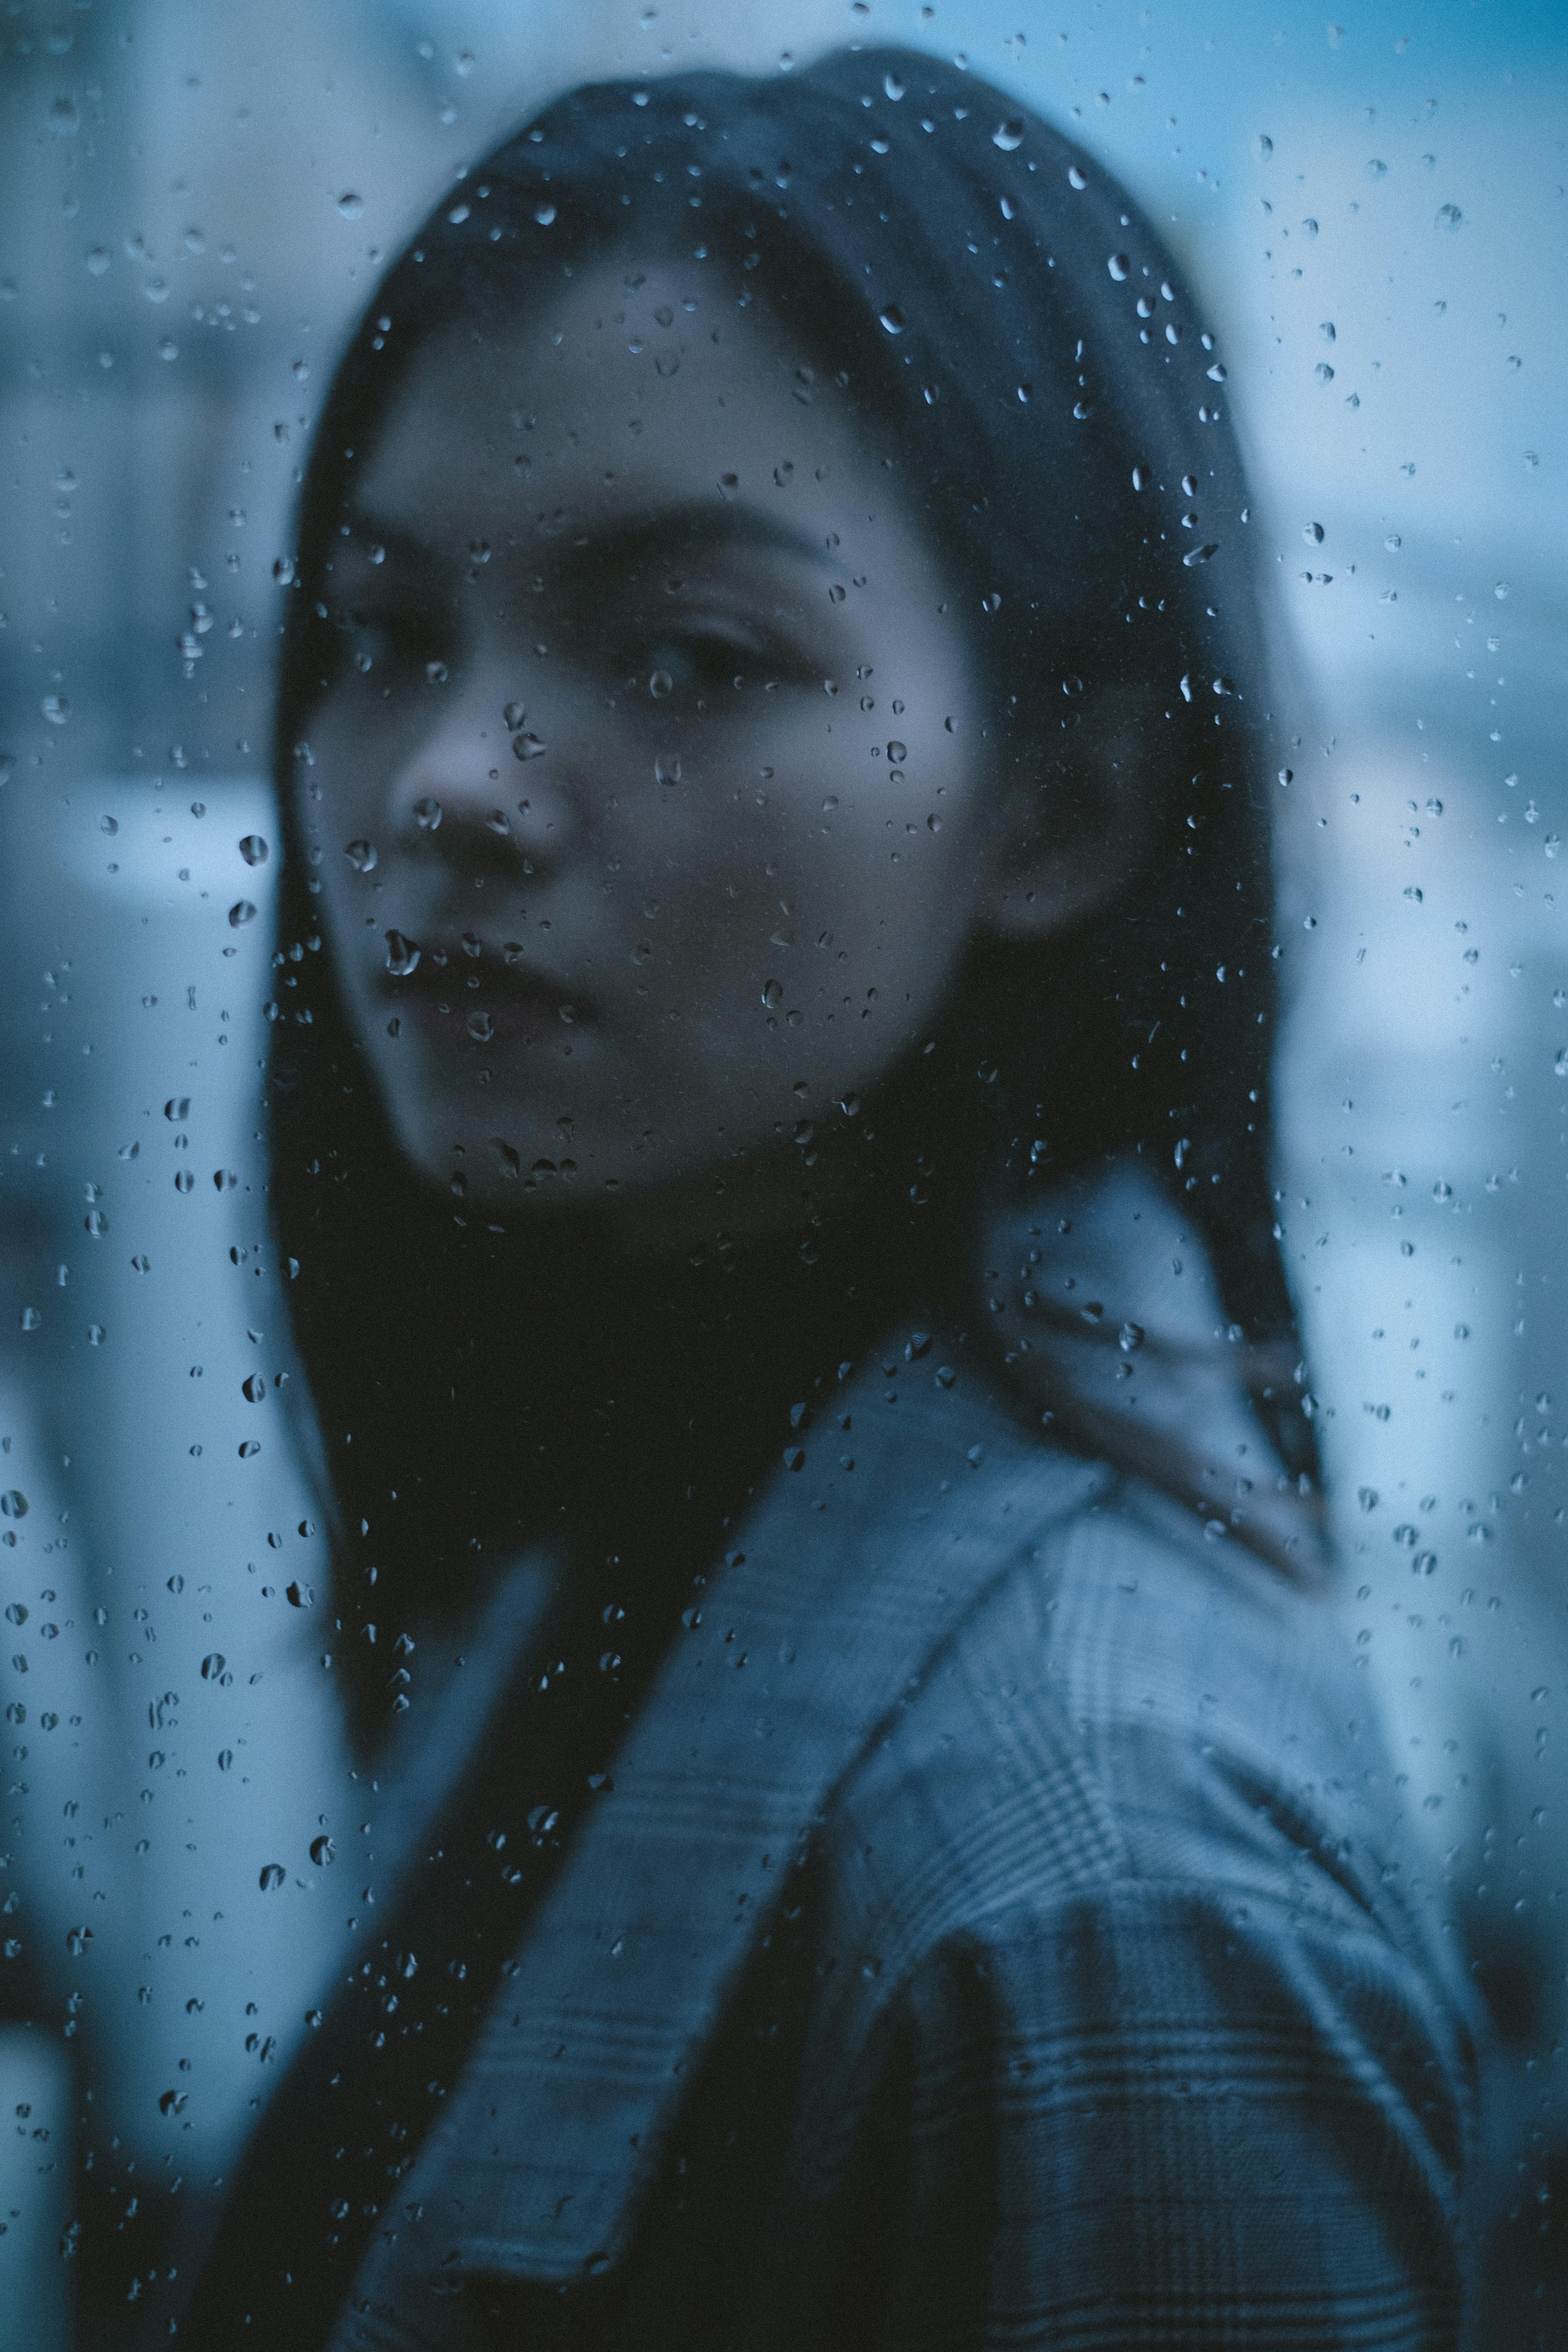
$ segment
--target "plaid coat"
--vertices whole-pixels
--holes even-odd
[[[333,2352],[463,2352],[557,2345],[788,2352],[868,2347],[1442,2347],[1457,2341],[1462,2296],[1458,2212],[1473,2061],[1463,1994],[1410,1874],[1367,1688],[1341,1651],[1333,1614],[1153,1494],[1025,1434],[966,1381],[933,1382],[934,1356],[845,1391],[850,1423],[777,1477],[637,1717],[599,1808],[586,1818],[437,2125],[388,2209],[332,2337]]]

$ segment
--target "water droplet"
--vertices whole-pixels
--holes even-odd
[[[244,927],[255,919],[258,911],[253,902],[241,898],[230,907],[227,919],[230,927],[237,929]]]
[[[890,764],[901,764],[907,758],[907,747],[901,742],[889,740],[887,746],[887,758]]]
[[[889,335],[897,336],[905,331],[906,321],[900,308],[895,303],[889,303],[879,314],[879,323]]]
[[[164,1105],[164,1117],[172,1124],[182,1124],[189,1116],[191,1106],[191,1097],[172,1097]]]
[[[374,845],[366,839],[356,839],[346,845],[344,854],[357,871],[365,874],[374,869],[378,862],[378,853]]]
[[[258,1884],[261,1891],[272,1891],[285,1884],[286,1874],[284,1865],[279,1863],[269,1863],[262,1867],[258,1876]]]
[[[1126,1321],[1121,1328],[1118,1341],[1120,1350],[1125,1354],[1131,1354],[1142,1347],[1145,1336],[1142,1327],[1131,1321]]]
[[[226,1660],[222,1654],[215,1652],[207,1654],[202,1661],[200,1670],[203,1678],[209,1681],[216,1681],[221,1678],[226,1666]]]
[[[654,670],[649,679],[649,692],[656,698],[664,698],[673,691],[674,678],[668,671],[661,668]]]
[[[765,981],[762,993],[762,1001],[765,1006],[775,1010],[783,1002],[784,993],[782,983],[776,979],[771,978]]]
[[[1021,145],[1025,133],[1025,125],[1020,118],[1008,118],[999,124],[993,134],[993,144],[1004,152],[1013,152]]]
[[[266,864],[269,855],[269,846],[265,838],[258,835],[253,834],[242,837],[238,845],[240,855],[248,866],[255,867]]]
[[[466,1026],[469,1035],[479,1042],[489,1042],[494,1033],[492,1017],[487,1011],[476,1010],[468,1015]]]
[[[1087,176],[1076,163],[1068,167],[1068,176],[1069,184],[1075,190],[1083,190],[1087,185]]]
[[[335,1861],[335,1843],[330,1835],[320,1835],[310,1843],[310,1854],[311,1862],[319,1867],[324,1867]]]
[[[553,203],[547,199],[535,205],[533,215],[534,220],[541,226],[548,226],[553,223],[557,216],[556,207]]]
[[[1434,226],[1451,233],[1458,231],[1464,224],[1464,215],[1458,205],[1450,203],[1440,207],[1436,215]]]
[[[49,109],[48,121],[50,129],[57,136],[67,137],[74,135],[79,127],[79,115],[74,100],[68,96],[62,96],[55,100]]]
[[[286,1597],[290,1605],[299,1609],[305,1609],[313,1605],[314,1597],[313,1589],[296,1580],[290,1582],[286,1588]]]
[[[1325,362],[1318,363],[1314,371],[1315,378],[1321,383],[1326,384],[1333,381],[1335,373],[1333,367]]]
[[[655,778],[660,784],[674,784],[681,782],[682,772],[679,758],[673,754],[660,754],[655,759]]]
[[[895,74],[890,71],[884,76],[884,89],[887,98],[890,100],[896,102],[901,100],[905,94],[905,85]]]
[[[1264,161],[1270,157],[1274,151],[1274,142],[1268,134],[1258,133],[1254,140],[1254,152],[1258,160]]]
[[[384,933],[386,947],[386,969],[395,977],[407,977],[416,970],[420,961],[420,950],[417,944],[409,940],[395,927]]]
[[[349,220],[356,220],[362,217],[364,210],[363,199],[357,194],[352,191],[345,191],[337,198],[337,208],[342,216]]]
[[[426,795],[414,803],[414,814],[421,831],[432,832],[438,828],[442,818],[441,803],[432,796]]]
[[[295,577],[295,567],[292,559],[280,557],[275,561],[271,568],[274,582],[280,585],[291,585]]]
[[[69,718],[69,706],[65,698],[52,694],[44,698],[40,706],[42,714],[47,722],[56,726],[64,726]]]
[[[509,701],[503,709],[503,721],[510,731],[515,732],[522,729],[526,721],[527,714],[525,706],[519,700]]]
[[[1123,252],[1110,256],[1107,266],[1111,278],[1119,283],[1126,281],[1131,273],[1131,257]]]
[[[26,1516],[29,1508],[27,1499],[19,1490],[12,1489],[0,1494],[0,1514],[8,1518],[19,1519]]]
[[[526,761],[543,755],[548,748],[544,741],[536,734],[531,732],[523,732],[515,737],[512,743],[513,755],[521,761]]]

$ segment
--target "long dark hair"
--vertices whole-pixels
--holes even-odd
[[[909,1222],[925,1199],[961,1215],[977,1172],[1065,1175],[1132,1151],[1203,1231],[1261,1412],[1293,1476],[1315,1465],[1289,1372],[1296,1330],[1274,1235],[1268,1160],[1274,1002],[1267,779],[1275,764],[1247,504],[1220,355],[1174,261],[1126,193],[1089,157],[996,89],[921,54],[885,49],[834,54],[806,72],[759,80],[707,72],[586,88],[563,99],[463,177],[387,275],[342,364],[322,416],[302,499],[296,581],[285,632],[276,749],[285,847],[269,1097],[273,1210],[281,1252],[299,1265],[289,1299],[346,1535],[401,1485],[407,1528],[461,1528],[431,1456],[468,1432],[468,1496],[504,1475],[503,1316],[515,1312],[519,1243],[437,1202],[399,1161],[321,949],[298,801],[313,785],[310,713],[331,669],[331,561],[353,483],[410,359],[433,331],[460,320],[482,367],[488,342],[588,262],[612,251],[679,256],[764,301],[892,437],[898,490],[933,541],[972,620],[998,791],[1037,790],[1043,827],[1071,827],[1075,739],[1130,684],[1142,692],[1143,765],[1161,781],[1151,838],[1116,900],[1040,949],[976,951],[920,1069],[897,1074],[905,1106],[896,1213]],[[407,1517],[408,1490],[424,1481],[430,1510]]]

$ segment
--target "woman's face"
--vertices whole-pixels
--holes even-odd
[[[350,1010],[401,1148],[432,1182],[460,1176],[479,1204],[623,1198],[723,1181],[742,1196],[767,1166],[797,1186],[799,1156],[929,1030],[975,923],[985,872],[975,686],[952,585],[912,522],[900,479],[840,390],[757,302],[742,309],[703,266],[605,266],[588,270],[552,310],[482,343],[457,326],[418,356],[363,467],[326,588],[340,660],[310,719],[303,817],[328,937]]]

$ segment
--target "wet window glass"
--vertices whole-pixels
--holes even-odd
[[[1560,1260],[1568,1007],[1562,715],[1563,32],[1550,10],[1040,9],[798,1],[744,24],[709,5],[185,8],[164,0],[3,0],[0,243],[0,2339],[55,2352],[181,2343],[810,2346],[1218,2339],[1548,2345],[1563,2300],[1563,1549],[1568,1410]]]

